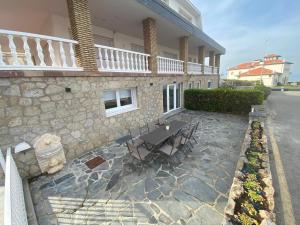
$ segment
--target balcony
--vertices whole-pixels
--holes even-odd
[[[143,53],[116,48],[100,45],[94,45],[97,49],[97,62],[99,71],[110,72],[117,72],[146,73],[150,73],[148,60],[149,54],[145,54]]]
[[[77,65],[74,50],[74,46],[78,41],[50,36],[21,32],[0,29],[0,70],[31,70],[74,71],[82,71],[83,69]]]
[[[191,62],[188,62],[188,74],[197,75],[207,75],[211,74],[216,75],[219,73],[219,69],[218,67],[214,67],[200,64]]]
[[[183,66],[184,62],[184,61],[158,56],[157,59],[158,70],[158,74],[184,74]]]

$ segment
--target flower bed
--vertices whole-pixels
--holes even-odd
[[[267,140],[264,131],[264,126],[263,122],[255,121],[250,121],[248,129],[245,138],[240,157],[237,166],[232,186],[230,191],[228,203],[225,209],[225,222],[222,224],[243,225],[274,225],[275,215],[273,212],[274,208],[274,189],[272,185],[272,180],[269,163],[269,158],[267,144]]]

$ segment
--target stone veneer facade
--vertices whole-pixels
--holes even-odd
[[[31,76],[13,77],[11,73],[9,78],[0,77],[0,145],[2,150],[14,145],[23,141],[33,144],[34,139],[45,133],[52,133],[61,137],[67,160],[72,159],[94,148],[106,144],[119,137],[126,135],[129,127],[143,126],[146,122],[154,120],[163,115],[163,84],[169,84],[183,82],[185,90],[191,81],[197,82],[201,80],[202,88],[207,88],[208,79],[212,81],[215,88],[218,83],[218,75],[200,76],[167,75],[159,76],[126,74],[111,74],[112,76],[106,76],[94,74],[75,76],[71,74],[67,76]],[[125,88],[128,87],[137,87],[137,105],[138,109],[110,117],[106,117],[103,99],[102,100],[103,91],[107,89]],[[41,173],[33,150],[29,150],[24,153],[20,153],[15,156],[18,167],[22,175],[30,177],[38,175]],[[66,92],[65,87],[71,88],[71,92]],[[26,72],[35,75],[36,72]]]

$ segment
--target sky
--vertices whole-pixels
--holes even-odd
[[[243,62],[250,61],[254,59],[262,58],[266,53],[276,53],[282,56],[288,61],[294,63],[291,68],[291,75],[288,81],[300,81],[300,0],[191,0],[200,11],[202,15],[202,19],[203,31],[219,43],[226,48],[226,54],[221,57],[221,73],[226,75],[226,69]]]

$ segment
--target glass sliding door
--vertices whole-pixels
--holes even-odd
[[[180,83],[176,85],[176,108],[180,108],[181,106],[181,83]]]
[[[164,113],[177,109],[181,107],[181,103],[182,87],[182,83],[178,83],[180,84],[176,84],[164,85],[163,88],[163,109]]]
[[[167,98],[168,94],[167,95],[168,90],[168,86],[166,85],[164,85],[163,88],[163,109],[164,113],[168,112],[168,102]]]
[[[169,106],[168,111],[170,111],[174,109],[175,109],[175,85],[168,85],[168,92]]]

